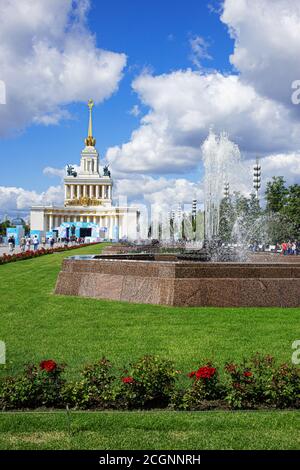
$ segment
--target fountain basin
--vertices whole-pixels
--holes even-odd
[[[156,304],[174,306],[256,307],[300,307],[300,262],[270,262],[236,263],[228,262],[217,263],[182,259],[177,255],[141,254],[79,256],[75,256],[65,259],[58,277],[55,290],[55,294],[71,295],[136,303]]]

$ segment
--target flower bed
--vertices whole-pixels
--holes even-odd
[[[30,250],[18,253],[12,254],[5,254],[0,257],[0,264],[4,264],[12,262],[24,260],[58,252],[66,251],[81,248],[87,246],[99,244],[99,242],[94,242],[92,243],[87,243],[78,245],[64,246],[57,247],[51,248],[45,249],[47,248],[41,248],[37,250]]]
[[[85,366],[78,381],[66,381],[63,375],[65,366],[58,364],[52,359],[44,360],[38,365],[28,365],[20,376],[0,378],[0,408],[4,410],[46,407],[59,408],[67,406],[74,409],[136,409],[167,408],[177,410],[240,409],[272,408],[277,409],[291,408],[296,409],[300,407],[300,369],[290,364],[276,364],[274,357],[257,355],[240,363],[226,363],[222,372],[210,362],[187,374],[176,369],[171,361],[161,359],[156,356],[147,355],[123,369],[115,369],[110,361],[104,358],[94,364]]]

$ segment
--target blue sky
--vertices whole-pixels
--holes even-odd
[[[192,37],[200,35],[208,41],[211,60],[203,60],[203,64],[225,72],[232,69],[228,59],[233,47],[233,43],[228,34],[226,26],[220,22],[219,16],[209,8],[211,1],[187,0],[142,1],[138,0],[114,0],[107,2],[93,0],[88,16],[88,27],[95,36],[98,47],[112,51],[126,53],[128,60],[118,91],[94,109],[94,133],[97,139],[97,147],[100,155],[104,155],[108,147],[120,144],[128,140],[132,131],[138,126],[139,118],[131,115],[129,111],[139,101],[131,86],[132,80],[147,67],[156,74],[162,74],[178,69],[195,68],[190,58],[191,52],[189,41]],[[41,191],[46,189],[49,184],[49,177],[42,174],[45,166],[62,167],[69,162],[78,163],[87,127],[87,109],[82,102],[68,105],[72,117],[55,125],[28,125],[25,129],[17,130],[10,136],[0,139],[0,153],[1,163],[0,185],[11,186],[21,186],[26,189]],[[12,158],[5,158],[8,153]]]
[[[89,98],[94,98],[94,133],[101,158],[108,160],[114,179],[114,195],[127,195],[131,202],[143,202],[160,206],[190,202],[194,197],[203,202],[203,145],[212,129],[216,136],[224,131],[228,136],[231,148],[239,147],[242,162],[237,174],[244,175],[237,188],[246,193],[251,191],[251,165],[260,157],[263,171],[263,187],[272,175],[283,175],[289,183],[300,182],[300,108],[291,101],[292,83],[300,78],[299,46],[300,42],[300,3],[290,0],[115,0],[108,1],[83,0],[0,0],[0,80],[6,85],[6,104],[0,104],[0,216],[6,211],[28,212],[32,204],[63,203],[62,174],[66,163],[78,164],[86,135],[88,115],[86,103]],[[208,141],[213,152],[217,137]],[[217,151],[227,152],[225,145]]]

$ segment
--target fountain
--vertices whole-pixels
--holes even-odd
[[[211,131],[202,148],[205,175],[204,177],[205,239],[196,245],[191,243],[184,246],[178,242],[174,246],[148,242],[144,244],[112,246],[109,253],[90,256],[73,256],[64,260],[62,270],[59,274],[55,290],[56,294],[71,295],[131,302],[177,306],[254,307],[300,307],[300,265],[296,257],[292,259],[283,256],[264,259],[255,255],[249,256],[248,244],[254,232],[263,221],[257,221],[252,227],[252,233],[246,233],[243,227],[243,221],[237,218],[232,231],[232,238],[236,243],[225,243],[218,237],[220,225],[220,207],[222,199],[228,194],[229,186],[234,186],[234,179],[239,174],[240,156],[238,147],[223,133],[218,138]]]

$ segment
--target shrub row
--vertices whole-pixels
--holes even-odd
[[[9,254],[3,254],[0,258],[0,264],[4,264],[12,262],[19,261],[41,256],[58,252],[70,250],[87,246],[95,244],[98,244],[98,241],[93,243],[87,243],[78,245],[64,246],[46,249],[47,248],[41,248],[35,251],[31,250],[25,251],[26,252],[15,253],[11,255]]]
[[[38,366],[29,364],[19,376],[1,378],[0,383],[0,409],[20,409],[44,407],[70,407],[76,409],[133,409],[168,408],[178,410],[199,410],[216,408],[241,409],[255,409],[263,407],[276,408],[299,408],[300,400],[300,370],[294,366],[287,364],[277,365],[273,357],[256,354],[254,357],[241,363],[226,363],[222,374],[212,363],[201,365],[198,369],[185,374],[177,370],[171,361],[163,360],[156,356],[147,355],[117,372],[108,359],[104,358],[94,364],[86,366],[81,372],[79,380],[71,382],[66,380],[63,374],[65,367],[52,360],[44,360]]]

